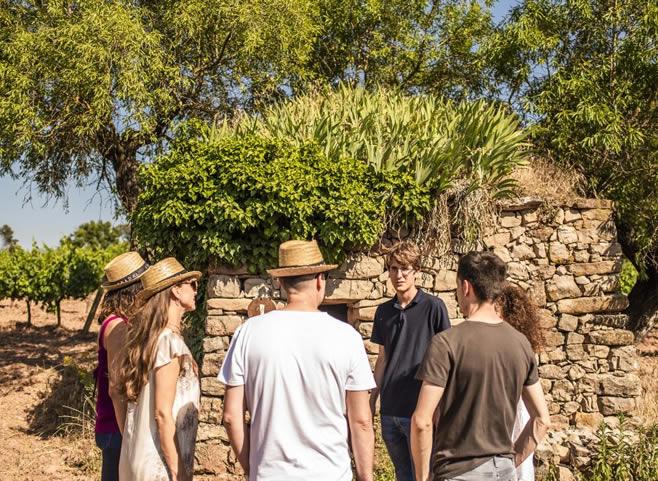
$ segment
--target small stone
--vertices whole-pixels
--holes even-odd
[[[618,273],[621,268],[621,260],[613,260],[611,261],[603,261],[577,264],[573,264],[568,268],[572,275],[577,276],[585,276]]]
[[[569,223],[571,223],[582,219],[582,216],[579,210],[573,209],[565,209],[564,214],[564,222]]]
[[[225,339],[225,337],[221,337],[208,337],[204,338],[203,343],[203,349],[204,353],[210,353],[225,349],[227,346]]]
[[[235,312],[246,312],[248,307],[252,300],[248,298],[213,298],[207,300],[207,305],[208,309],[220,309],[224,311]]]
[[[249,278],[244,281],[244,288],[245,296],[249,298],[264,297],[272,297],[272,291],[273,293],[272,285],[266,280],[262,278]]]
[[[635,397],[641,395],[642,391],[640,380],[638,377],[632,374],[628,374],[622,377],[610,375],[603,376],[600,381],[600,394],[608,396],[629,397]]]
[[[605,416],[612,416],[623,413],[628,414],[634,412],[636,405],[636,401],[634,398],[601,396],[598,400],[599,402],[599,411]]]
[[[548,300],[555,301],[566,298],[581,297],[581,290],[575,282],[573,276],[556,276],[546,284],[546,292]]]
[[[556,331],[550,331],[544,332],[545,343],[547,347],[551,347],[562,346],[564,343],[564,335]]]
[[[358,301],[367,298],[373,289],[373,283],[368,280],[333,279],[331,278],[327,280],[326,287],[326,295],[325,299],[336,302],[343,302]],[[387,283],[387,287],[389,283],[394,295],[395,292],[392,285],[388,279]],[[387,296],[389,293],[387,288],[387,290]]]
[[[583,344],[571,344],[566,347],[567,358],[572,361],[578,361],[586,359],[587,355],[583,348]],[[573,332],[569,334],[574,334]]]
[[[577,276],[579,277],[575,277],[575,280],[576,284],[581,285],[586,285],[590,283],[591,282],[588,277],[584,276]]]
[[[501,232],[484,238],[483,241],[486,247],[491,248],[493,247],[504,246],[511,240],[511,234],[508,232]]]
[[[571,400],[574,392],[574,385],[570,381],[566,380],[558,380],[553,383],[553,387],[551,393],[555,401],[566,402]]]
[[[530,278],[527,265],[521,262],[512,262],[507,264],[508,272],[508,276],[515,279],[520,280],[527,280]]]
[[[562,331],[568,331],[566,332],[574,331],[577,329],[579,321],[577,317],[567,314],[562,314],[558,323],[558,329]]]
[[[589,297],[585,297],[574,299],[565,299],[559,300],[557,305],[559,312],[573,314],[583,314],[599,312],[619,312],[625,310],[628,306],[628,299],[623,295],[605,295],[607,296]]]
[[[522,222],[522,218],[517,216],[513,214],[504,214],[499,217],[501,227],[508,228],[520,226]]]
[[[582,335],[575,332],[570,332],[567,334],[566,341],[567,345],[574,344],[583,344],[585,337]]]
[[[538,371],[541,378],[546,379],[558,380],[565,379],[566,375],[562,368],[556,365],[547,364],[539,366]]]
[[[384,272],[384,261],[383,257],[373,257],[360,253],[351,256],[342,263],[336,270],[332,272],[332,276],[336,278],[353,279],[368,279],[377,277]]]
[[[568,373],[569,380],[576,381],[580,379],[586,374],[584,369],[581,367],[577,365],[573,365],[569,370]]]
[[[567,401],[562,407],[562,411],[566,416],[570,416],[577,412],[579,410],[580,406],[577,402],[571,401]]]
[[[206,334],[210,336],[229,336],[233,334],[238,327],[242,324],[243,320],[242,316],[232,315],[224,315],[220,316],[208,316],[206,320]]]
[[[588,353],[592,356],[599,359],[607,359],[610,349],[608,346],[592,344],[586,344],[585,347]]]
[[[201,379],[201,392],[203,395],[219,397],[217,396],[223,396],[225,390],[224,385],[217,380],[216,377],[205,377]]]
[[[240,286],[240,282],[237,276],[219,275],[211,275],[208,284],[208,298],[222,297],[227,298],[232,298],[239,297],[241,291]]]
[[[505,247],[498,246],[493,249],[493,253],[501,259],[504,263],[508,263],[512,261],[512,257],[508,249]]]
[[[558,239],[561,243],[566,245],[578,243],[578,237],[575,227],[563,225],[558,227],[557,232],[556,230]]]
[[[457,275],[456,271],[450,270],[441,270],[435,275],[434,290],[438,292],[442,292],[451,291],[456,289],[456,285]]]
[[[533,249],[529,246],[524,244],[518,244],[513,247],[511,253],[512,257],[516,259],[523,260],[527,260],[535,258],[535,253]]]
[[[555,242],[551,242],[549,246],[549,260],[555,264],[564,264],[570,262],[571,256],[568,248],[563,244]]]
[[[576,427],[580,428],[584,428],[597,429],[600,425],[603,420],[603,415],[597,412],[590,413],[576,412],[575,415],[575,423]]]
[[[619,329],[614,329],[610,330],[601,330],[591,331],[589,334],[589,343],[610,346],[614,346],[629,345],[633,344],[635,339],[634,335],[631,331]]]
[[[218,376],[220,368],[225,356],[225,352],[220,352],[218,353],[207,353],[204,355],[202,368],[201,373],[202,376]]]

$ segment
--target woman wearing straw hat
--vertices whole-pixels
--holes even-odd
[[[120,369],[121,389],[129,403],[124,428],[119,472],[121,481],[186,481],[192,479],[200,393],[196,364],[180,333],[183,314],[195,310],[195,299],[200,272],[186,270],[175,258],[167,258],[153,265],[141,279],[143,290],[137,295],[135,312],[130,327],[126,353]]]
[[[141,289],[140,278],[149,266],[137,252],[127,252],[112,259],[104,268],[105,279],[101,287],[105,293],[99,319],[102,320],[98,340],[98,365],[95,373],[97,392],[95,430],[96,443],[102,452],[102,462],[101,481],[117,481],[121,443],[121,432],[125,418],[126,404],[117,389],[118,360],[125,341],[127,315],[133,304],[136,295]]]

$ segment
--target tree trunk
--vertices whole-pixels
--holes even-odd
[[[26,300],[27,312],[27,324],[28,326],[32,326],[31,311],[31,304],[29,300]]]
[[[139,163],[136,157],[136,149],[131,148],[127,149],[122,145],[118,145],[113,148],[108,156],[112,163],[115,173],[116,188],[118,196],[122,206],[126,213],[130,213],[136,208],[137,200],[140,191],[138,183],[137,175]]]
[[[654,266],[648,266],[649,270],[645,279],[639,279],[628,296],[629,302],[629,306],[627,313],[629,316],[630,328],[635,334],[637,341],[641,341],[651,330],[654,326],[658,325],[658,269]]]
[[[58,300],[56,303],[56,312],[57,324],[57,328],[61,327],[61,305],[60,307],[61,300]]]

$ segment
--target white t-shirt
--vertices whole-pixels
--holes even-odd
[[[251,417],[250,440],[250,481],[295,481],[351,481],[352,475],[348,445],[348,430],[345,399],[347,391],[369,390],[376,387],[361,337],[353,327],[321,312],[274,311],[249,319],[236,331],[218,376],[219,381],[230,386],[245,385],[245,394]]]
[[[516,441],[530,419],[529,415],[522,398],[517,406],[516,417],[512,437],[513,441]],[[518,481],[535,481],[535,476],[533,460],[534,454],[532,454],[521,465],[517,467],[517,477]]]

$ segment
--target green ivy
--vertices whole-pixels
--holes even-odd
[[[328,261],[338,261],[345,251],[369,247],[377,243],[386,228],[386,221],[394,211],[397,222],[406,223],[420,219],[431,209],[430,189],[417,185],[412,175],[398,172],[379,173],[366,163],[348,158],[329,159],[315,144],[293,146],[279,140],[265,139],[253,136],[212,139],[192,130],[179,135],[169,154],[140,169],[141,195],[132,219],[135,238],[157,258],[171,254],[185,262],[188,267],[204,267],[213,262],[231,265],[246,265],[252,272],[260,272],[276,264],[279,243],[293,238],[318,239]]]

